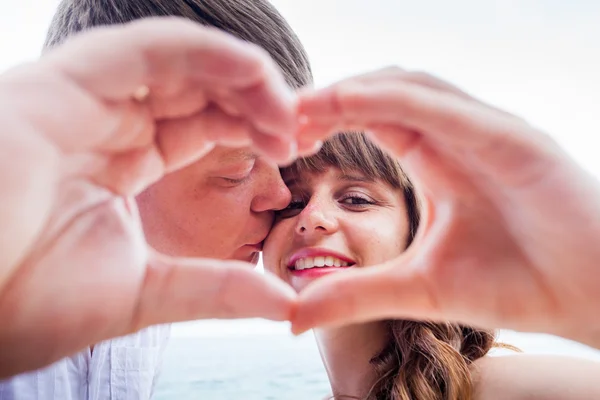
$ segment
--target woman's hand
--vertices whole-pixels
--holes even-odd
[[[378,267],[329,276],[316,282],[300,294],[300,303],[292,327],[297,333],[318,325],[339,324],[386,318],[404,318],[448,320],[486,327],[549,332],[600,347],[597,311],[600,307],[600,190],[597,180],[584,171],[549,137],[517,117],[482,103],[449,84],[427,75],[392,68],[345,80],[321,91],[306,92],[301,96],[300,111],[308,118],[300,133],[301,150],[305,151],[332,132],[351,128],[367,130],[382,147],[399,157],[423,196],[423,221],[415,241],[401,257]]]

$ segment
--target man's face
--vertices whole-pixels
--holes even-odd
[[[146,237],[151,246],[162,253],[175,256],[229,259],[257,262],[259,252],[273,222],[274,210],[285,208],[290,200],[290,193],[280,176],[277,165],[253,154],[248,148],[236,149],[217,147],[198,162],[168,175],[139,195],[137,199]]]

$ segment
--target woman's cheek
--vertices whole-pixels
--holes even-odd
[[[282,258],[291,256],[291,253],[295,250],[294,248],[297,243],[297,239],[295,236],[295,218],[288,218],[276,222],[265,242],[263,256],[265,269],[270,271],[278,277],[285,281],[289,280],[288,270],[282,267],[285,260]]]
[[[371,218],[373,219],[364,221],[354,229],[354,242],[358,248],[362,258],[366,265],[371,266],[380,264],[386,262],[399,256],[404,250],[403,244],[406,236],[402,230],[400,230],[386,218]]]
[[[281,246],[282,244],[278,239],[278,235],[277,228],[276,226],[270,231],[269,235],[265,241],[263,248],[263,265],[266,270],[278,276],[282,275],[280,270],[279,272],[277,267],[278,263],[277,261],[280,257]]]

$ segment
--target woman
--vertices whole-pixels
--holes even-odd
[[[361,268],[379,264],[396,257],[410,245],[419,224],[419,202],[413,186],[397,162],[360,134],[339,134],[327,141],[316,155],[299,160],[281,172],[292,194],[292,200],[287,208],[279,212],[273,228],[264,245],[264,264],[266,269],[276,274],[299,291],[313,280],[326,274],[340,272],[348,268]],[[531,395],[532,386],[519,386],[518,379],[528,379],[522,370],[530,371],[531,364],[514,363],[514,371],[507,374],[503,364],[489,362],[485,356],[495,344],[493,332],[454,324],[395,320],[316,330],[315,334],[323,361],[329,377],[335,399],[361,399],[378,400],[498,398],[498,389],[504,389],[504,375],[516,388],[513,394]],[[571,361],[553,359],[535,360],[533,365],[553,363],[564,366]],[[574,389],[585,398],[593,392],[587,382]],[[598,371],[597,366],[583,363],[585,368]],[[569,398],[577,398],[577,393],[569,391]],[[549,396],[561,393],[548,389]]]

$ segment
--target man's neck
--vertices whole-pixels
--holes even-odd
[[[315,335],[322,358],[330,381],[334,396],[350,396],[361,398],[367,395],[378,378],[375,368],[370,362],[386,345],[389,338],[389,334],[383,321],[367,324],[353,325],[340,328],[323,329],[315,330]]]

